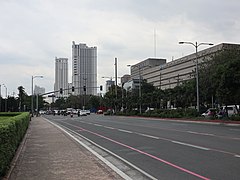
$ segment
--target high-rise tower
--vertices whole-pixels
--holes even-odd
[[[57,58],[56,56],[55,61],[55,80],[54,89],[55,91],[59,91],[61,87],[63,89],[68,89],[68,59],[66,58]],[[61,92],[56,92],[55,95],[57,97],[67,97],[68,95],[68,91],[66,90],[62,92],[62,94],[59,93]]]
[[[89,47],[85,44],[76,44],[73,40],[72,49],[72,81],[74,88],[75,86],[75,90],[74,94],[77,95],[85,95],[83,94],[92,95],[97,95],[97,47]]]

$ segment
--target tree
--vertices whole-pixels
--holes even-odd
[[[211,98],[213,95],[219,104],[240,104],[240,51],[236,50],[225,50],[220,53],[214,57],[211,61],[204,63],[200,70],[200,83],[201,91],[205,99],[208,103],[211,102]]]
[[[89,98],[89,100],[87,104],[87,107],[88,105],[89,109],[93,109],[97,110],[98,108],[99,106],[100,108],[101,97],[97,96],[95,96],[91,95]]]
[[[19,94],[18,93],[19,99],[18,98],[19,104],[19,111],[21,111],[25,110],[27,103],[27,98],[28,96],[26,92],[25,91],[24,87],[23,86],[19,86],[18,88]]]

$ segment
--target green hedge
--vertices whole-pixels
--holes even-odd
[[[199,113],[195,110],[197,109],[192,109],[188,108],[190,109],[171,109],[173,110],[165,109],[159,109],[152,111],[150,111],[146,113],[144,112],[140,115],[138,111],[132,111],[122,112],[118,112],[117,115],[130,116],[135,116],[150,117],[167,118],[187,118],[201,120],[206,120],[206,118],[202,117],[200,117]],[[222,120],[239,121],[240,121],[240,115],[230,116],[232,117],[219,118]],[[210,117],[212,118],[207,118],[211,120],[215,120],[218,118],[214,117]]]
[[[29,113],[24,112],[26,113],[8,113],[5,117],[1,112],[0,119],[0,177],[4,176],[4,175],[9,167],[9,165],[11,161],[14,156],[19,144],[24,136],[29,124],[30,117]],[[10,118],[6,118],[6,116],[8,117]]]
[[[174,109],[170,110],[166,109],[160,109],[162,110],[157,109],[157,110],[142,113],[141,116],[147,117],[151,117],[168,118],[190,118],[197,117],[198,115],[197,111],[194,109]],[[129,116],[136,115],[141,115],[136,111],[129,111],[131,112],[117,113],[119,115],[125,115]]]
[[[22,114],[19,112],[1,112],[0,115],[0,117],[11,117],[16,116]]]

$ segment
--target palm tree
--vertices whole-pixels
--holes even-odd
[[[19,111],[22,111],[23,109],[24,103],[27,95],[25,91],[23,86],[19,86],[18,88],[19,94],[18,93],[19,99]]]

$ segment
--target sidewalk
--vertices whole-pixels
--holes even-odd
[[[74,180],[85,179],[89,180],[110,179],[121,179],[117,174],[98,159],[83,147],[74,141],[60,130],[51,124],[40,117],[36,117],[31,120],[29,128],[20,148],[19,149],[12,163],[12,169],[10,170],[8,176],[4,179],[11,180],[67,180],[65,179]]]

